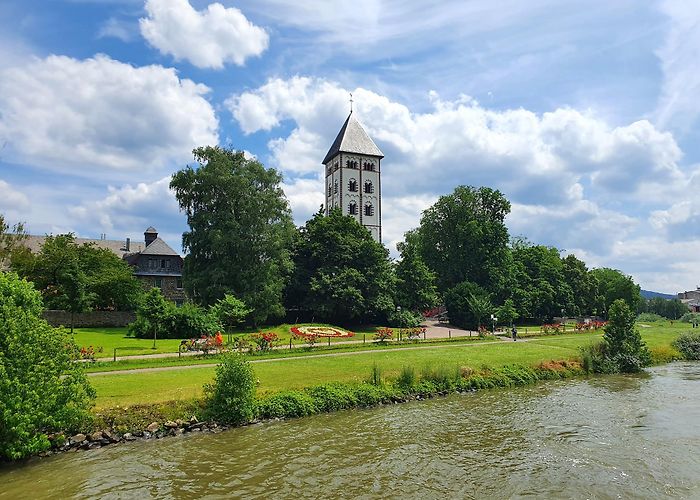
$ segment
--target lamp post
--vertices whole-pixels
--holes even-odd
[[[563,330],[565,333],[566,328],[565,311],[565,310],[563,307],[561,310],[562,322]]]
[[[491,314],[492,326],[492,334],[495,334],[495,325],[498,319],[495,315]]]

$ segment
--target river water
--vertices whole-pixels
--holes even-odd
[[[190,435],[154,441],[128,443],[89,452],[69,453],[0,470],[0,499],[37,498],[228,498],[234,496],[269,498],[417,498],[700,498],[700,363],[677,363],[651,369],[641,376],[615,376],[552,382],[516,389],[488,391],[358,411],[351,411],[287,421],[260,424],[216,434]]]

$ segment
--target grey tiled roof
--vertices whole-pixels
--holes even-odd
[[[384,156],[381,151],[367,134],[359,122],[351,112],[325,157],[322,163],[325,164],[340,152],[355,153],[383,158]]]
[[[152,226],[149,226],[145,231],[144,233],[155,234],[157,234],[158,233],[156,229]]]
[[[79,238],[75,238],[75,243],[79,245],[86,244],[92,244],[96,247],[110,250],[118,256],[121,257],[126,253],[126,242],[123,240],[108,240]],[[47,236],[30,235],[21,243],[34,253],[39,253]],[[141,252],[144,248],[144,243],[131,241],[130,246],[130,252]]]
[[[174,250],[163,240],[158,236],[154,241],[149,244],[145,249],[141,251],[141,255],[175,255],[179,256],[179,254]]]

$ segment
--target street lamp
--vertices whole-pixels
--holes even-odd
[[[495,325],[498,319],[495,315],[491,314],[492,326],[492,334],[495,334]]]
[[[562,321],[563,331],[567,330],[566,329],[565,313],[565,309],[563,307],[561,310]]]

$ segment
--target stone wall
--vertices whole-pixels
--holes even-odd
[[[123,327],[134,321],[136,318],[135,312],[121,311],[93,311],[84,313],[76,313],[74,316],[74,327]],[[44,319],[53,326],[70,326],[71,322],[71,312],[56,310],[46,310],[43,314]]]

